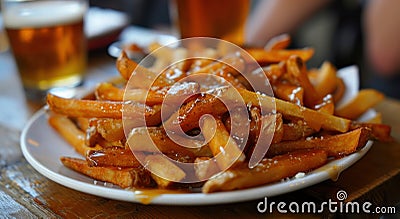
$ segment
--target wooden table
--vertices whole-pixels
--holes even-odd
[[[36,217],[42,218],[55,217],[111,218],[118,217],[158,218],[170,217],[174,218],[235,217],[282,217],[287,216],[276,211],[262,214],[257,211],[257,206],[263,199],[238,203],[207,206],[192,206],[188,207],[172,206],[147,205],[117,201],[94,196],[70,189],[49,180],[32,168],[23,157],[19,148],[19,135],[25,124],[37,107],[26,102],[23,93],[14,62],[9,52],[2,52],[0,56],[0,168],[0,216],[21,218]],[[346,201],[371,202],[375,206],[394,206],[400,202],[400,145],[398,141],[400,137],[400,102],[392,99],[386,99],[375,109],[383,113],[384,122],[392,126],[392,134],[397,141],[390,143],[375,142],[367,155],[350,168],[343,172],[337,181],[328,180],[302,190],[275,197],[268,198],[268,202],[312,202],[320,203],[331,199],[335,199],[337,191],[342,190],[346,191],[348,195]],[[105,50],[91,53],[89,59],[89,67],[85,85],[90,87],[106,78],[117,75],[114,65],[116,60],[107,55]],[[333,216],[337,214],[326,212],[315,215],[310,215],[291,214],[294,218]],[[368,215],[374,218],[381,214]]]

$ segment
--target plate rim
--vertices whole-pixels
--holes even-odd
[[[374,141],[368,141],[364,147],[358,151],[342,158],[330,161],[321,167],[308,173],[302,178],[292,178],[288,180],[273,183],[251,188],[232,191],[220,192],[207,194],[201,193],[165,194],[161,194],[151,199],[149,203],[144,203],[142,199],[132,190],[117,188],[113,188],[92,184],[69,177],[59,172],[56,172],[48,168],[34,157],[29,150],[29,146],[26,141],[30,130],[40,119],[46,119],[46,108],[44,107],[33,115],[25,126],[21,134],[20,141],[21,150],[28,163],[41,174],[47,178],[59,184],[74,190],[101,197],[116,200],[136,203],[158,205],[191,206],[234,203],[259,199],[265,197],[270,197],[284,194],[305,188],[319,183],[332,178],[332,174],[327,171],[333,168],[338,172],[338,176],[343,171],[351,166],[364,156],[368,152]],[[288,185],[285,190],[277,188]],[[59,135],[56,137],[62,139]]]

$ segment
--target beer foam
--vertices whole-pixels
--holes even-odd
[[[55,26],[55,25],[72,23],[78,21],[82,19],[87,8],[86,4],[81,2],[67,1],[42,1],[38,2],[31,2],[21,3],[18,5],[9,6],[8,10],[3,11],[3,20],[5,27],[10,28],[33,27],[40,27]]]

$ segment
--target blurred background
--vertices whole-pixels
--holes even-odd
[[[323,61],[327,60],[331,62],[339,68],[351,65],[356,65],[360,68],[361,88],[374,88],[383,92],[388,96],[400,99],[400,74],[398,73],[393,76],[381,76],[377,74],[366,60],[363,44],[362,16],[366,1],[354,0],[334,0],[323,9],[314,14],[289,34],[292,36],[292,48],[310,47],[314,47],[316,52],[314,56],[308,63],[309,66],[317,67],[321,65]],[[126,13],[129,17],[129,24],[136,25],[142,27],[154,29],[170,34],[176,35],[170,16],[170,0],[116,0],[112,1],[106,0],[88,0],[91,6],[114,9]],[[251,12],[262,1],[269,1],[267,0],[251,0]],[[0,37],[0,41],[5,40]]]

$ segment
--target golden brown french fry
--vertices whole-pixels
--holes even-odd
[[[304,89],[302,87],[286,83],[282,83],[278,82],[274,84],[273,85],[274,95],[278,98],[291,102],[300,106],[303,106],[304,93]]]
[[[177,82],[186,77],[188,72],[190,71],[193,65],[194,60],[192,59],[182,59],[182,60],[172,66],[164,71],[162,74],[165,75],[162,77],[165,77],[175,81],[176,82]]]
[[[102,144],[98,144],[100,143],[104,143],[104,139],[102,137],[98,132],[96,127],[97,125],[97,120],[99,119],[94,118],[90,118],[89,121],[88,128],[85,130],[83,131],[86,133],[85,140],[85,144],[90,147],[95,147],[93,146],[100,145],[101,147],[105,146]]]
[[[336,108],[335,113],[335,115],[345,118],[352,119],[352,120],[356,119],[369,109],[377,104],[384,99],[384,95],[380,92],[376,90],[372,89],[363,89],[358,92],[357,96],[354,97],[351,101],[344,105],[339,108]]]
[[[271,159],[264,159],[257,165],[253,168],[249,168],[246,163],[232,168],[212,178],[205,183],[202,189],[203,193],[209,193],[221,191],[227,191],[252,187],[274,182],[285,178],[294,176],[297,172],[306,172],[318,168],[327,162],[327,155],[325,151],[321,150],[308,150],[304,151],[300,151],[274,157]]]
[[[156,127],[139,127],[132,130],[127,140],[127,145],[131,150],[135,151],[144,152],[170,154],[177,154],[177,156],[187,156],[193,158],[193,160],[198,156],[210,156],[212,155],[208,148],[201,142],[193,140],[186,140],[182,138],[179,143],[184,145],[177,144],[169,138],[162,128]]]
[[[335,81],[337,76],[336,75],[336,69],[330,62],[326,61],[322,64],[322,65],[318,71],[315,87],[315,91],[317,92],[320,97],[323,97],[334,92],[337,86],[336,87]]]
[[[325,113],[333,115],[334,113],[335,107],[333,98],[331,94],[329,94],[322,99],[322,103],[319,104],[314,107],[317,111],[324,113]]]
[[[242,89],[237,89],[245,101],[247,103],[252,102],[253,106],[264,107],[267,111],[272,109],[274,104],[276,104],[276,111],[280,113],[284,116],[288,116],[304,120],[310,127],[318,131],[321,127],[324,129],[333,131],[346,132],[349,130],[350,122],[352,121],[342,118],[338,117],[328,114],[319,112],[314,110],[299,106],[295,104],[278,99],[246,90]],[[229,94],[226,95],[229,96]]]
[[[68,157],[60,157],[61,161],[65,166],[78,172],[100,181],[109,182],[123,188],[136,187],[134,188],[146,187],[151,186],[152,182],[150,175],[150,173],[143,168],[128,168],[106,167],[99,167],[89,166],[87,162],[81,159]]]
[[[99,100],[122,101],[123,101],[124,91],[124,89],[119,88],[110,83],[106,82],[104,82],[99,84],[98,84],[95,90],[96,99]]]
[[[313,85],[315,87],[318,82],[319,69],[313,68],[309,69],[308,70],[307,75],[310,81]]]
[[[152,94],[147,96],[146,104],[152,99],[156,99],[156,96],[162,95],[163,104],[171,105],[175,106],[175,105],[179,106],[193,98],[197,96],[198,93],[200,93],[200,86],[198,83],[191,81],[187,81],[189,82],[181,81],[183,82],[178,82],[176,83],[172,86],[168,86],[154,92],[158,93],[156,94]],[[155,100],[152,102],[156,102]]]
[[[334,90],[333,97],[334,103],[336,103],[341,99],[342,99],[343,96],[345,92],[346,88],[344,83],[342,79],[337,77],[335,81],[336,85],[335,92]]]
[[[282,34],[277,36],[276,36],[269,40],[264,48],[264,49],[268,51],[269,50],[280,50],[285,49],[289,46],[291,42],[291,38],[289,34]]]
[[[222,101],[217,98],[217,97],[205,94],[207,95],[202,95],[195,99],[190,101],[183,106],[166,121],[164,122],[163,126],[170,130],[179,130],[180,128],[185,132],[199,127],[199,121],[201,116],[205,114],[209,114],[215,116],[219,116],[223,114],[228,111],[228,110]]]
[[[139,65],[128,57],[125,51],[122,51],[116,62],[116,67],[119,72],[124,79],[129,80],[130,77],[135,68]]]
[[[221,76],[223,75],[225,76],[229,74],[229,75],[234,76],[238,75],[245,67],[245,65],[243,59],[238,56],[234,55],[232,56],[228,56],[221,59],[222,60],[215,61],[201,68],[194,71],[188,72],[189,75],[204,74],[204,73],[209,74],[217,74]]]
[[[84,156],[86,155],[87,151],[92,150],[97,150],[102,148],[98,146],[92,147],[90,147],[85,144],[85,136],[86,134],[78,128],[76,126],[70,119],[62,115],[50,114],[49,119],[49,123],[67,142],[74,147],[75,150],[79,153]]]
[[[96,129],[99,134],[106,140],[110,142],[119,141],[123,140],[125,137],[125,135],[123,127],[123,123],[121,119],[112,119],[104,118],[102,119],[97,119],[96,124]]]
[[[125,100],[133,101],[143,103],[145,103],[150,106],[154,105],[161,104],[167,92],[167,89],[163,89],[166,87],[163,88],[158,90],[150,90],[148,91],[144,89],[126,89],[125,94]]]
[[[271,125],[268,127],[273,127],[274,129],[271,130],[273,133],[272,143],[277,143],[281,141],[282,141],[284,135],[283,122],[282,114],[278,113],[277,114],[273,114],[265,116],[261,119],[266,119],[270,121],[272,123],[273,121],[274,125],[272,126]],[[264,134],[269,134],[267,133],[269,132],[264,130]],[[265,124],[269,123],[265,121],[264,121]],[[264,129],[266,128],[264,127],[263,127]]]
[[[172,85],[174,81],[160,75],[156,72],[154,72],[140,65],[134,61],[130,59],[123,50],[118,58],[116,64],[117,69],[123,78],[127,80],[134,76],[134,79],[129,81],[129,88],[142,88],[147,89],[152,86],[164,87],[165,86]]]
[[[246,50],[260,65],[264,65],[272,63],[276,63],[287,60],[290,56],[295,55],[299,56],[303,61],[307,61],[312,57],[314,53],[314,49],[310,48],[301,49],[283,50],[272,50],[268,51],[264,49],[258,48],[251,48]]]
[[[279,114],[269,114],[261,117],[260,122],[259,133],[257,137],[247,151],[246,155],[250,156],[249,162],[249,166],[252,167],[260,162],[265,156],[267,152],[269,147],[271,144],[280,142],[282,139],[284,134],[283,131],[283,122],[282,115],[278,113]]]
[[[128,103],[118,102],[100,101],[92,100],[70,99],[59,97],[52,94],[48,92],[47,99],[47,103],[51,111],[68,116],[73,117],[96,118],[107,118],[122,119],[122,112],[123,108],[125,117],[130,118],[143,118],[143,114],[146,118],[146,123],[151,126],[157,125],[161,122],[160,113],[161,108],[156,106],[150,107],[140,103]]]
[[[198,58],[193,61],[191,66],[190,67],[188,72],[196,72],[200,69],[205,67],[205,66],[209,65],[214,62],[212,61],[215,59],[207,58]]]
[[[328,156],[341,157],[350,154],[354,152],[361,147],[365,145],[368,140],[370,136],[370,129],[366,128],[359,128],[352,131],[346,133],[330,136],[313,137],[309,137],[304,140],[290,141],[286,141],[271,145],[267,153],[270,157],[271,156],[282,154],[293,151],[305,149],[319,149],[327,151]]]
[[[250,157],[253,151],[255,145],[259,137],[261,128],[261,120],[262,118],[260,109],[257,107],[252,107],[249,109],[250,113],[250,124],[249,129],[248,140],[245,147],[243,151],[244,152],[246,156]],[[230,134],[231,132],[231,124],[232,123],[231,118],[227,118],[225,122],[225,126]]]
[[[264,74],[266,75],[270,82],[271,83],[273,84],[280,79],[282,75],[286,73],[286,62],[284,61],[282,61],[276,64],[271,64],[265,67],[263,67]]]
[[[209,157],[197,157],[195,161],[194,166],[195,174],[200,181],[208,180],[211,177],[217,173],[219,173],[220,169],[218,166],[217,162]]]
[[[217,161],[218,166],[223,170],[224,170],[235,164],[243,162],[245,160],[245,156],[235,141],[230,135],[226,129],[223,123],[220,119],[215,119],[212,117],[208,116],[203,118],[200,125],[201,127],[202,133],[205,139],[210,140],[208,144],[213,154]]]
[[[371,137],[372,139],[384,142],[390,142],[394,140],[392,136],[390,135],[391,131],[391,127],[387,125],[383,124],[359,122],[353,122],[351,126],[351,130],[363,127],[369,128],[371,131]]]
[[[152,173],[152,177],[157,183],[160,189],[161,188],[165,188],[169,187],[175,183],[173,182],[179,182],[183,179],[185,178],[186,174],[183,170],[167,159],[164,155],[159,154],[155,154],[153,155],[147,155],[145,158],[146,168]]]
[[[108,166],[121,167],[125,168],[128,167],[136,168],[141,167],[140,163],[133,154],[131,150],[128,148],[129,149],[118,147],[112,147],[110,148],[106,148],[99,150],[91,150],[87,152],[86,159],[87,163],[91,166],[104,167]]]
[[[316,132],[315,130],[310,127],[302,120],[296,120],[298,121],[294,121],[287,124],[283,124],[283,136],[282,141],[292,141],[297,140],[310,136]]]
[[[85,132],[86,132],[86,131],[89,127],[89,120],[91,119],[87,118],[79,117],[75,119],[76,121],[76,123],[79,128],[80,129]]]
[[[320,103],[321,99],[321,98],[318,94],[308,78],[307,71],[304,61],[298,56],[293,55],[295,56],[290,56],[288,60],[286,62],[287,72],[292,75],[293,75],[296,80],[299,84],[304,90],[304,104],[308,107],[313,109],[315,105]]]
[[[47,103],[51,111],[61,114],[73,117],[96,118],[122,118],[122,102],[113,102],[103,101],[89,100],[71,99],[59,97],[48,92],[47,99]]]
[[[139,88],[129,89],[124,89],[118,88],[109,83],[102,83],[98,85],[95,92],[98,101],[99,100],[124,101],[132,101],[142,103],[144,103],[149,106],[157,105],[162,103],[166,95],[170,94],[169,101],[176,100],[179,96],[179,99],[184,99],[188,96],[198,93],[200,88],[198,84],[193,82],[184,82],[180,83],[176,83],[172,86],[158,87],[152,87],[148,90],[143,89]]]

